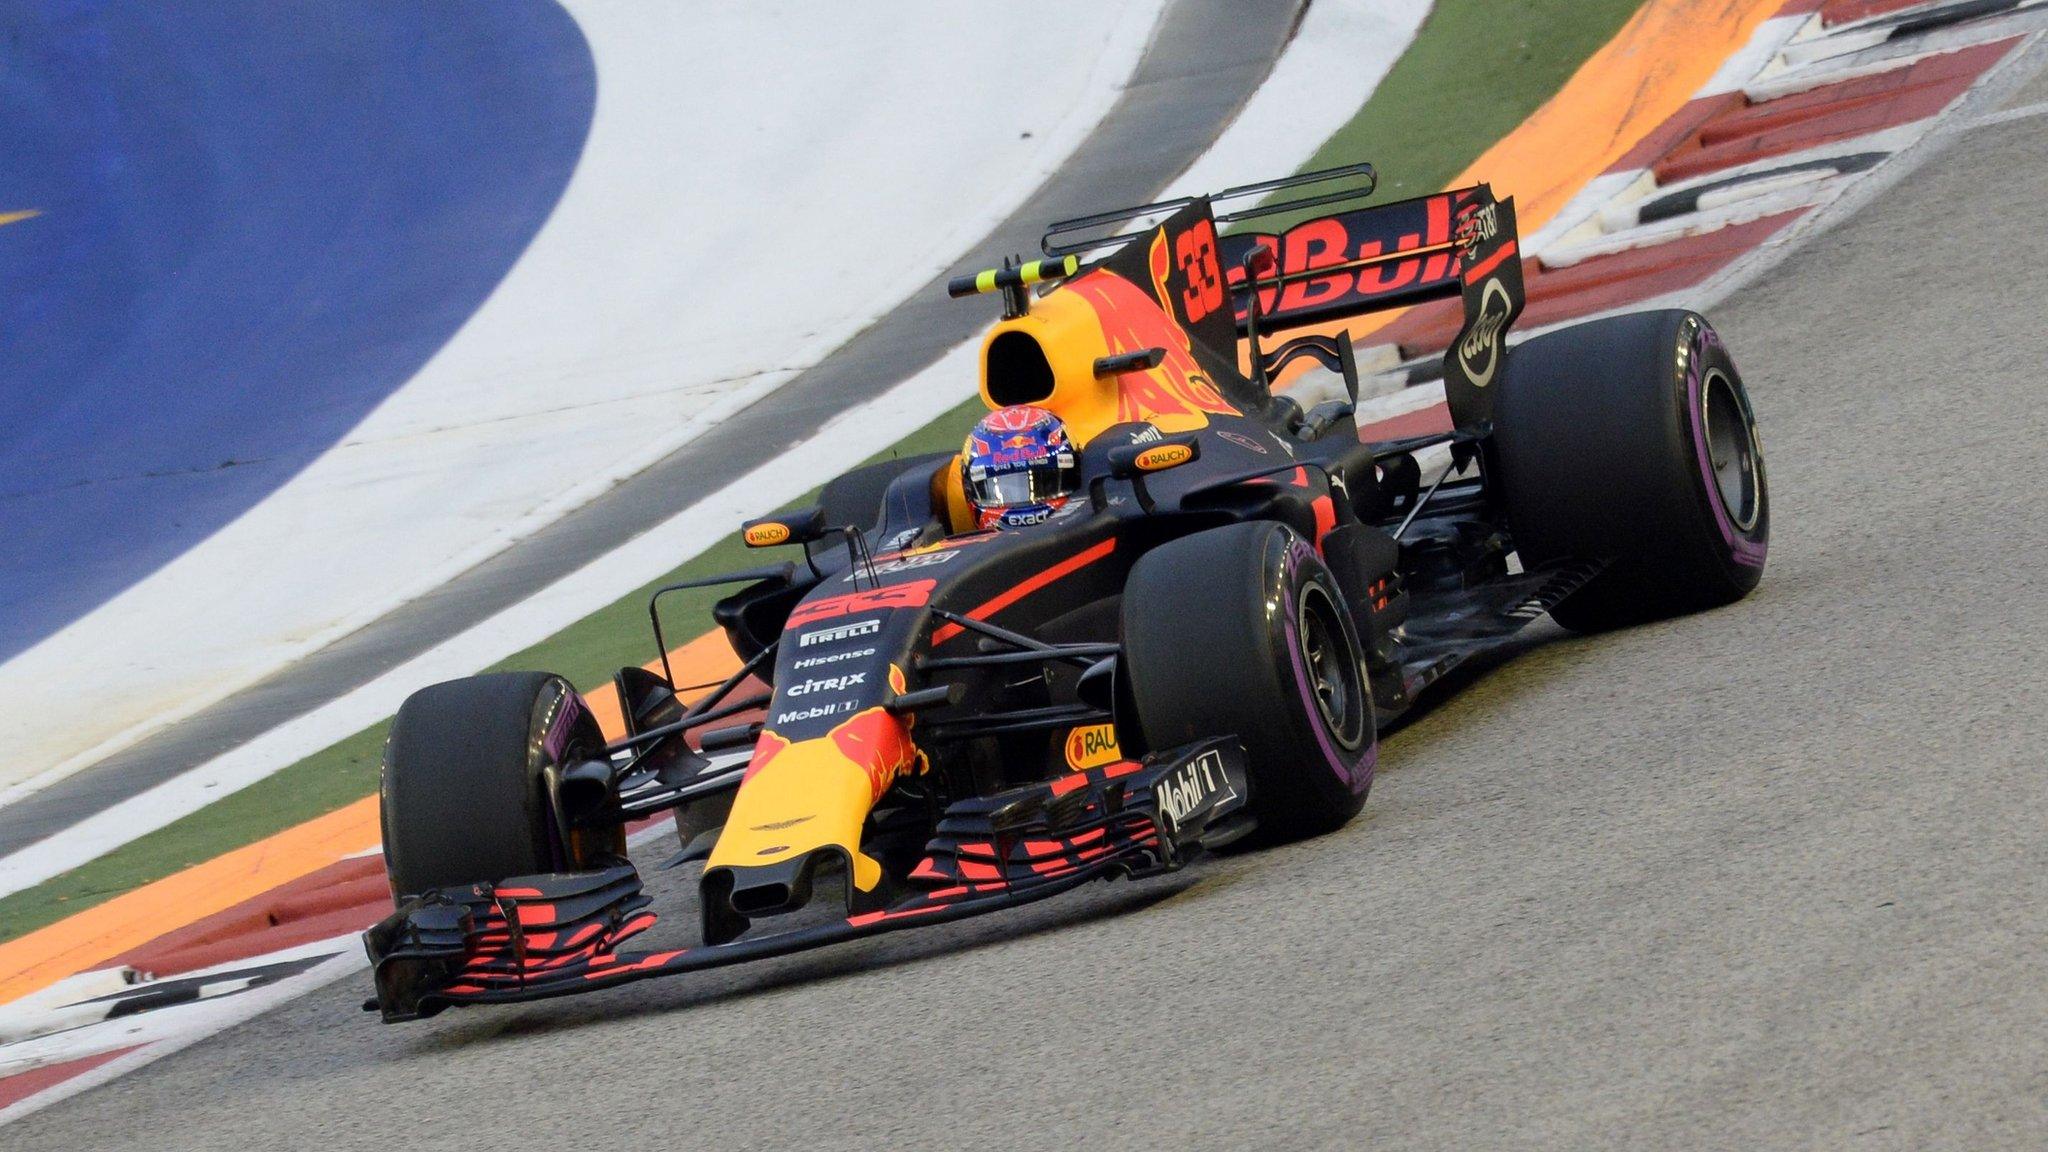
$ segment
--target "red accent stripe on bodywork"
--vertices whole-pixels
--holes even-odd
[[[1517,241],[1510,240],[1481,262],[1464,270],[1463,277],[1467,284],[1478,283],[1507,259],[1516,256],[1519,250]]]
[[[1336,526],[1336,517],[1333,497],[1328,495],[1316,497],[1311,503],[1315,520],[1315,545],[1320,555],[1324,537]]]
[[[1112,538],[1101,542],[1036,574],[969,611],[966,616],[977,621],[985,620],[1027,596],[1076,571],[1113,553],[1117,542]],[[941,644],[965,631],[960,625],[948,623],[934,630],[931,641],[933,646]]]

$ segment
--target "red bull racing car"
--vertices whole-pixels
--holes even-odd
[[[1750,405],[1732,359],[1706,320],[1682,310],[1613,316],[1506,345],[1524,300],[1513,203],[1480,186],[1374,206],[1370,166],[1352,166],[1054,224],[1043,258],[956,280],[954,295],[993,294],[1004,313],[982,344],[982,398],[1001,418],[978,427],[965,452],[873,464],[827,484],[818,507],[750,522],[743,537],[776,562],[691,584],[731,586],[712,614],[745,664],[715,691],[686,703],[663,674],[629,666],[616,677],[627,734],[610,742],[567,681],[544,673],[479,676],[421,689],[398,712],[384,756],[381,820],[396,911],[366,934],[382,1018],[403,1021],[461,1005],[551,997],[1007,908],[1097,879],[1174,871],[1203,852],[1335,830],[1362,810],[1374,775],[1378,736],[1456,665],[1494,650],[1541,615],[1585,632],[1728,604],[1754,588],[1765,564],[1769,498]],[[1379,442],[1358,434],[1358,373],[1342,320],[1439,298],[1463,300],[1464,325],[1442,360],[1448,429]],[[629,822],[672,811],[686,863],[700,867],[697,941],[654,951],[625,947],[657,918],[624,847]],[[1346,394],[1304,410],[1271,382],[1306,359],[1344,380]],[[1006,462],[1034,444],[1058,491],[1004,481]],[[990,494],[1011,488],[1031,509],[989,517]]]

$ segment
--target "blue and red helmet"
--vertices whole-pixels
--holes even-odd
[[[976,507],[979,528],[1009,527],[1042,522],[1066,504],[1080,479],[1075,451],[1062,421],[1050,411],[1031,405],[1001,408],[984,417],[968,435],[962,451],[962,476],[967,498]]]

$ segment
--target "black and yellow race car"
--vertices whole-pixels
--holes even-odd
[[[956,280],[955,295],[998,295],[1004,314],[983,342],[981,394],[991,409],[1030,404],[1058,414],[1076,446],[1080,493],[1038,524],[978,531],[954,455],[892,460],[833,480],[816,507],[747,524],[746,542],[788,558],[703,582],[735,586],[712,613],[745,665],[719,688],[686,705],[662,674],[627,667],[617,679],[628,735],[609,743],[570,684],[546,673],[488,675],[424,687],[397,714],[386,750],[381,791],[384,846],[397,910],[366,934],[384,1019],[413,1019],[452,1005],[539,999],[1010,907],[1096,879],[1173,871],[1204,851],[1310,836],[1340,827],[1366,803],[1383,730],[1458,664],[1493,650],[1546,612],[1567,629],[1594,631],[1727,604],[1754,588],[1765,564],[1769,499],[1749,401],[1728,350],[1698,314],[1666,310],[1601,319],[1506,344],[1524,298],[1513,206],[1482,186],[1370,207],[1371,167],[1356,165],[1055,224],[1045,235],[1046,258]],[[1449,430],[1385,443],[1360,438],[1357,369],[1341,321],[1373,310],[1462,297],[1464,326],[1442,359]],[[701,864],[699,941],[660,951],[621,948],[656,920],[624,845],[628,823],[673,810],[687,863]],[[1305,411],[1269,383],[1304,357],[1344,380],[1347,393]],[[810,907],[801,926],[778,931],[777,919]]]

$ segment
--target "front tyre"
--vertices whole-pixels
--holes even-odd
[[[409,696],[396,715],[385,747],[380,784],[380,811],[387,871],[396,898],[519,876],[589,867],[599,854],[624,848],[616,837],[564,839],[557,822],[546,777],[548,767],[604,758],[604,739],[594,717],[565,679],[547,673],[523,672],[482,675],[432,685]]]
[[[1696,312],[1665,310],[1610,317],[1539,335],[1509,352],[1496,399],[1492,460],[1515,543],[1527,568],[1567,559],[1611,561],[1607,569],[1552,610],[1557,622],[1578,632],[1600,631],[1709,609],[1737,601],[1756,587],[1764,569],[1769,535],[1769,491],[1750,402],[1732,358],[1715,330]]]
[[[1283,524],[1256,521],[1214,529],[1162,545],[1135,563],[1122,600],[1123,672],[1143,742],[1156,750],[1218,736],[1239,738],[1248,752],[1251,809],[1259,825],[1251,843],[1274,843],[1332,831],[1359,813],[1369,792],[1377,755],[1375,721],[1361,648],[1336,581],[1305,539]]]

